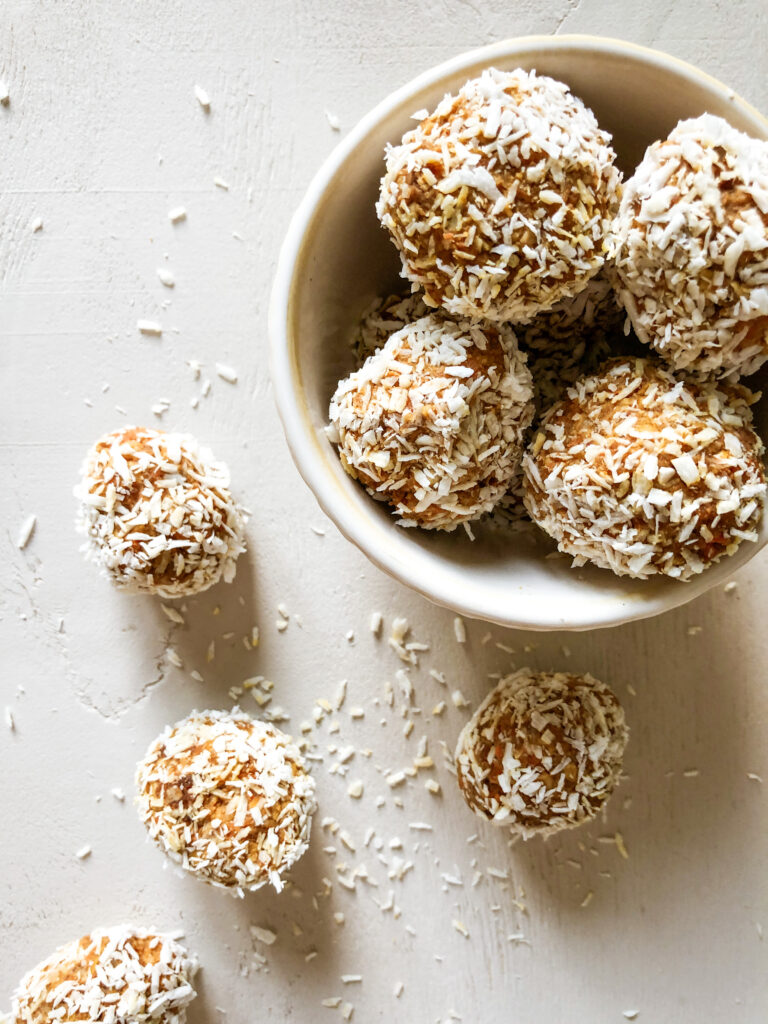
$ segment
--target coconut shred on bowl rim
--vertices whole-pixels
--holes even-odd
[[[619,41],[581,37],[532,37],[498,44],[460,56],[428,72],[389,97],[361,121],[320,169],[293,220],[282,250],[270,311],[273,381],[279,411],[296,465],[331,519],[378,566],[431,599],[470,616],[529,629],[586,629],[644,617],[680,605],[725,579],[768,540],[765,521],[758,528],[756,541],[741,543],[736,552],[686,583],[662,578],[631,579],[588,565],[571,569],[571,559],[557,553],[545,535],[509,529],[484,520],[471,524],[474,542],[460,530],[451,533],[398,527],[389,510],[346,474],[325,435],[329,401],[339,383],[360,365],[352,346],[364,315],[389,296],[407,294],[399,277],[399,256],[374,214],[387,145],[395,145],[414,127],[413,113],[436,110],[446,95],[456,96],[465,84],[493,67],[504,73],[519,69],[561,82],[595,114],[599,128],[612,136],[618,165],[629,178],[651,142],[665,138],[678,122],[708,112],[757,138],[768,139],[768,124],[756,111],[711,77],[671,57]],[[592,316],[595,293],[606,290],[602,275],[592,278],[592,293],[583,304]],[[638,353],[617,339],[612,355],[653,355],[645,345]],[[514,324],[521,345],[537,331]],[[764,433],[763,403],[755,407],[757,429]],[[551,322],[567,323],[568,314],[556,310]],[[756,391],[761,374],[744,382]],[[436,305],[425,286],[427,312]]]

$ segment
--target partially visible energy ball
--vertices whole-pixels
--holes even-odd
[[[502,679],[476,711],[459,736],[456,753],[458,785],[471,809],[491,823],[507,826],[527,839],[535,834],[548,835],[595,818],[619,781],[628,734],[623,709],[609,688],[589,675],[537,672],[524,668]]]
[[[520,463],[524,433],[533,414],[531,377],[511,330],[504,326],[477,325],[467,321],[453,321],[439,314],[429,314],[393,334],[362,366],[339,384],[330,404],[328,436],[338,447],[344,469],[361,482],[376,499],[389,501],[403,524],[448,531],[489,511],[500,500]]]
[[[660,573],[682,581],[691,578],[725,555],[733,554],[743,541],[756,541],[766,488],[762,458],[763,444],[752,428],[751,405],[757,398],[743,386],[680,380],[650,360],[628,358],[607,363],[600,371],[575,383],[564,400],[549,409],[524,457],[525,504],[533,520],[557,542],[560,551],[574,556],[574,566],[590,562],[621,575],[644,578]]]
[[[641,341],[653,347],[674,369],[726,375],[751,374],[768,358],[768,142],[750,138],[715,116],[707,114],[679,123],[668,138],[650,146],[632,178],[627,181],[615,227],[617,292]]]
[[[119,588],[136,593],[153,593],[165,598],[192,596],[207,589],[222,579],[229,582],[235,577],[237,557],[245,550],[244,531],[246,514],[229,492],[229,470],[192,437],[140,427],[128,427],[103,436],[90,451],[83,466],[81,480],[75,492],[81,503],[77,529],[87,537],[85,552]]]
[[[516,324],[515,329],[521,349],[527,354],[534,385],[536,412],[539,416],[564,395],[565,390],[581,376],[594,371],[612,354],[623,354],[630,343],[623,335],[624,311],[619,307],[610,279],[605,272],[588,281],[587,285],[576,297],[562,301],[524,324]]]
[[[256,890],[268,883],[280,892],[285,875],[307,849],[315,807],[315,785],[296,746],[279,729],[235,709],[230,713],[218,711],[195,712],[167,730],[152,744],[137,769],[137,804],[140,816],[154,842],[186,870],[209,883],[242,895],[245,890]]]
[[[423,290],[429,306],[440,306],[453,315],[483,318],[497,322],[525,319],[579,292],[604,263],[608,251],[606,239],[619,201],[620,177],[608,134],[600,130],[593,113],[560,82],[522,70],[503,72],[492,68],[466,83],[456,95],[449,95],[394,147],[388,147],[376,213],[400,252],[404,276]]]
[[[169,936],[125,925],[114,928],[99,929],[63,946],[25,975],[19,984],[13,1000],[12,1024],[63,1024],[67,1022],[90,1022],[94,1024],[186,1024],[186,1007],[197,995],[192,983],[198,966],[196,959]]]

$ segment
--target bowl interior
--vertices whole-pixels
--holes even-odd
[[[396,142],[413,123],[410,115],[422,108],[432,108],[440,98],[486,67],[533,69],[566,82],[594,111],[602,127],[612,133],[621,170],[630,174],[649,143],[668,134],[679,119],[709,112],[724,117],[736,127],[758,137],[768,137],[768,123],[728,88],[674,59],[626,44],[588,38],[516,40],[469,53],[427,74],[393,96],[363,120],[320,171],[294,221],[281,261],[272,316],[280,320],[285,334],[276,341],[286,369],[276,368],[276,392],[289,443],[300,470],[328,515],[376,564],[432,599],[473,616],[528,628],[591,628],[650,615],[686,601],[726,577],[752,556],[758,545],[743,544],[738,553],[685,585],[668,579],[628,580],[596,568],[570,569],[570,559],[557,554],[552,543],[538,531],[512,532],[477,523],[474,542],[461,530],[446,534],[397,527],[388,508],[375,502],[342,469],[335,452],[324,436],[329,401],[338,380],[355,366],[349,343],[360,316],[376,297],[402,288],[398,257],[374,211],[386,142]],[[768,412],[761,401],[757,410],[757,427],[765,434]],[[285,302],[280,301],[281,276]],[[768,539],[764,526],[761,543]]]

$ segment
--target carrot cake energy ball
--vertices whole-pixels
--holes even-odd
[[[150,837],[174,860],[191,873],[216,886],[227,888],[240,895],[269,883],[278,891],[282,890],[285,875],[307,849],[315,803],[315,787],[298,750],[280,730],[235,709],[230,713],[217,711],[193,712],[188,718],[167,729],[151,746],[137,770],[137,806]]]
[[[659,573],[685,581],[727,554],[732,554],[742,541],[755,541],[763,507],[765,487],[761,442],[752,429],[750,405],[756,397],[743,386],[678,380],[650,360],[628,359],[610,361],[597,374],[581,379],[568,392],[567,397],[548,411],[524,458],[526,508],[535,522],[557,541],[560,550],[574,556],[574,566],[590,561],[617,574],[643,578]]]
[[[95,1024],[185,1024],[186,1008],[196,995],[192,983],[198,964],[185,949],[170,937],[125,925],[109,929],[99,929],[62,947],[33,969],[22,979],[14,996],[12,1015],[12,1024],[62,1024],[66,1022],[89,1022]]]
[[[567,297],[575,295],[602,266],[606,256],[606,237],[618,205],[620,177],[608,134],[601,131],[592,112],[560,82],[522,70],[503,72],[492,68],[465,84],[456,95],[449,95],[396,146],[388,148],[376,213],[400,252],[404,276],[424,290],[427,302],[456,315],[502,321],[525,319]]]
[[[521,349],[526,353],[534,384],[536,411],[540,414],[562,397],[567,387],[586,373],[592,372],[612,354],[624,354],[627,344],[623,334],[624,313],[618,305],[610,279],[604,272],[590,280],[578,296],[563,301],[524,324],[516,324],[515,328]]]
[[[531,377],[510,328],[452,321],[439,314],[429,314],[397,332],[357,370],[339,384],[330,404],[328,436],[338,446],[342,464],[350,475],[360,480],[375,498],[390,502],[403,524],[450,530],[491,510],[504,493],[520,462],[524,432],[533,415]]]
[[[639,338],[657,350],[672,367],[725,375],[753,373],[768,357],[768,143],[743,135],[720,118],[708,114],[679,123],[667,140],[651,144],[633,177],[626,184],[615,227],[619,294]]]
[[[245,550],[244,533],[246,514],[229,492],[229,470],[190,436],[130,426],[102,437],[88,453],[75,494],[81,501],[78,528],[87,538],[85,552],[118,587],[136,593],[153,593],[165,598],[189,596],[204,591],[222,579],[230,583],[235,575],[237,557]]]
[[[477,814],[496,824],[508,826],[526,838],[536,834],[547,835],[592,819],[603,806],[619,780],[628,733],[622,707],[609,688],[589,675],[537,672],[524,668],[502,679],[477,710],[459,736],[456,754],[457,781],[468,804]]]

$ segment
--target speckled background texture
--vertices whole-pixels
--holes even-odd
[[[764,1],[520,0],[328,3],[7,1],[0,10],[0,75],[11,97],[0,109],[0,456],[3,474],[0,710],[9,707],[15,728],[0,723],[0,1009],[23,972],[69,938],[121,920],[183,931],[204,964],[190,1024],[337,1021],[349,1002],[356,1023],[609,1024],[636,1010],[640,1024],[756,1023],[767,1015],[768,811],[766,551],[724,588],[662,618],[593,634],[528,634],[467,622],[467,643],[457,644],[452,616],[386,579],[328,524],[292,466],[269,391],[266,312],[271,279],[287,223],[315,169],[341,138],[326,115],[338,116],[342,136],[373,104],[423,69],[465,49],[514,35],[573,32],[620,36],[693,61],[768,111],[768,8]],[[311,730],[320,807],[312,846],[284,894],[258,893],[239,902],[175,872],[148,842],[132,806],[134,765],[156,733],[194,708],[231,706],[230,688],[257,674],[274,682],[271,704],[291,716],[284,728],[298,735],[321,697],[332,701],[346,678],[347,700]],[[158,601],[117,594],[79,555],[72,491],[84,451],[100,433],[131,422],[191,431],[231,465],[234,491],[253,512],[236,582],[183,603],[184,625],[170,621]],[[595,673],[623,698],[632,731],[624,781],[605,818],[576,832],[509,848],[505,836],[473,818],[456,792],[442,754],[489,686],[488,676],[525,664]],[[406,668],[387,642],[394,616],[407,616],[414,639],[430,645],[412,668],[414,730],[406,738],[396,671]],[[435,766],[391,790],[385,776],[411,765],[424,735]],[[36,530],[23,551],[16,545],[21,524],[34,513]],[[251,937],[250,924],[277,932],[271,947]],[[161,338],[138,333],[141,318],[161,323]],[[368,630],[372,611],[385,616],[381,640]],[[217,361],[238,371],[234,385],[215,374]],[[209,114],[194,96],[197,83],[211,95]],[[156,268],[171,268],[176,287],[163,287]],[[242,643],[256,624],[262,635],[257,650]],[[167,213],[184,205],[187,219],[174,225]],[[365,786],[360,800],[346,794],[355,779]],[[428,777],[441,783],[441,796],[424,788]],[[291,621],[278,631],[281,602]],[[195,381],[187,360],[205,364]]]

